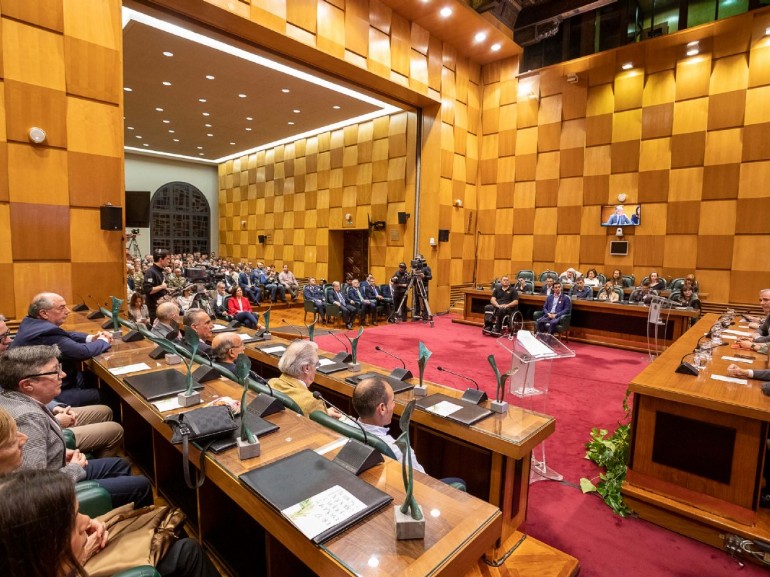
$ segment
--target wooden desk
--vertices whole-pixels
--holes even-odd
[[[728,363],[720,358],[735,351],[726,346],[714,349],[714,360],[697,377],[675,373],[682,357],[694,349],[698,340],[715,322],[717,315],[708,314],[631,382],[630,390],[635,393],[629,468],[624,493],[629,506],[645,519],[718,547],[723,547],[726,533],[770,541],[770,511],[758,508],[758,503],[770,413],[770,397],[763,395],[758,381],[750,380],[748,386],[712,380],[711,373],[725,375]],[[743,367],[764,368],[766,356],[747,352],[759,360]]]
[[[267,417],[281,429],[261,439],[261,457],[241,462],[234,449],[207,457],[207,480],[199,490],[190,490],[182,483],[180,446],[170,445],[171,431],[155,408],[109,371],[113,368],[145,361],[151,368],[149,372],[167,368],[164,362],[154,361],[147,356],[148,348],[136,348],[118,352],[111,351],[90,361],[90,366],[105,387],[117,395],[126,432],[126,450],[153,480],[157,490],[184,510],[202,542],[234,575],[297,575],[314,573],[320,575],[459,575],[491,548],[499,536],[503,519],[497,508],[422,474],[415,473],[415,495],[427,516],[425,539],[405,542],[395,541],[392,506],[387,507],[319,547],[315,546],[277,512],[251,492],[238,478],[243,473],[306,448],[319,450],[338,440],[337,434],[289,410]],[[401,503],[404,498],[400,464],[387,458],[385,463],[363,473],[363,479],[394,497],[394,503]],[[201,395],[204,403],[220,396],[240,397],[240,387],[224,378],[206,383]],[[200,452],[191,445],[190,462],[197,463]]]
[[[569,337],[573,340],[647,352],[648,348],[647,327],[648,307],[638,305],[611,303],[601,301],[573,300]],[[666,309],[661,312],[661,319],[668,319],[665,329],[659,332],[659,350],[663,350],[688,330],[690,326],[690,319],[698,317],[698,312],[690,309]],[[490,303],[491,291],[472,289],[464,289],[465,298],[464,315],[462,319],[455,319],[453,322],[483,326],[484,307]],[[535,310],[542,310],[546,297],[542,295],[528,294],[519,294],[519,309],[526,319],[531,319]],[[649,339],[652,347],[653,339]]]
[[[551,417],[511,406],[507,414],[495,414],[471,426],[467,427],[424,411],[414,411],[412,419],[412,444],[420,462],[433,477],[461,476],[467,483],[469,493],[500,508],[503,514],[503,526],[499,535],[501,547],[525,520],[528,496],[530,462],[532,449],[555,431],[555,420]],[[353,413],[351,401],[354,387],[344,379],[357,373],[342,371],[328,375],[317,373],[312,389],[321,391],[326,398],[349,413]],[[246,352],[257,364],[256,368],[267,377],[277,375],[278,359],[259,350],[255,345],[247,345]],[[457,398],[462,395],[462,391],[427,382],[428,394],[440,393]],[[397,394],[394,422],[413,397],[412,390]],[[388,374],[389,370],[362,362],[361,372],[375,371]],[[491,555],[497,560],[499,551],[494,551]]]

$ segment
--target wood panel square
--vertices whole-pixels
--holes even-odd
[[[21,202],[45,204],[70,205],[67,187],[67,178],[68,168],[66,151],[47,147],[39,147],[29,144],[9,143],[8,148],[8,172],[9,194],[11,202]]]
[[[513,232],[517,235],[529,235],[534,233],[535,209],[533,208],[520,208],[513,211]]]
[[[636,141],[618,142],[611,143],[611,170],[612,174],[630,172],[635,172],[639,170],[640,148],[640,143],[637,139]]]
[[[38,26],[60,32],[63,32],[63,12],[61,0],[38,0],[31,2],[28,0],[3,0],[2,5],[2,12],[3,16],[9,17]]]
[[[66,124],[67,114],[67,102],[65,92],[6,79],[4,83],[5,87],[5,92],[7,140],[29,143],[28,130],[34,126],[45,127],[47,135],[44,145],[67,148],[67,140]]]
[[[763,197],[767,194],[766,189],[767,183],[770,182],[770,161],[746,163],[740,165],[740,177],[738,195],[739,198],[746,198]]]
[[[765,287],[770,286],[770,273],[767,268],[750,271],[734,270],[730,272],[730,288],[729,303],[745,303],[753,305],[757,304],[759,299],[757,287]]]
[[[696,265],[698,269],[722,269],[729,270],[732,266],[733,244],[734,239],[732,235],[703,235],[698,237],[698,254]]]
[[[557,208],[557,233],[560,235],[580,234],[582,207],[578,206],[561,206]]]
[[[570,84],[563,86],[562,109],[562,117],[565,122],[573,119],[581,119],[586,117],[588,88],[580,83],[576,85]]]
[[[735,230],[736,234],[765,234],[770,232],[770,204],[770,197],[756,198],[738,199],[737,203],[736,222],[736,226]]]
[[[541,152],[554,151],[559,150],[560,146],[561,124],[559,123],[554,123],[550,124],[540,125],[538,128],[538,151]]]
[[[4,73],[5,79],[56,90],[65,91],[65,76],[63,40],[62,34],[6,18],[2,22],[3,29],[1,38],[3,45]]]
[[[709,131],[743,126],[746,101],[746,90],[739,90],[712,95],[709,99],[708,126]]]
[[[671,235],[696,234],[699,232],[700,210],[699,202],[693,201],[687,201],[683,202],[669,202],[667,208],[667,234]]]
[[[536,181],[536,207],[553,207],[557,206],[559,182],[558,178],[557,179],[543,180]]]
[[[695,132],[685,134],[679,134],[671,136],[671,168],[681,168],[699,166],[703,166],[705,155],[706,132]]]
[[[635,235],[633,242],[635,246],[633,260],[634,266],[656,268],[661,268],[664,260],[665,242],[665,237],[658,235]]]
[[[670,268],[685,268],[691,270],[696,269],[697,251],[697,236],[693,235],[671,235],[664,237],[665,246],[663,256],[663,267],[667,269]]]
[[[26,310],[22,309],[16,312],[14,285],[14,265],[10,263],[2,263],[0,266],[0,274],[4,280],[4,288],[0,293],[0,311],[3,311],[4,316],[21,320],[26,314]]]
[[[644,108],[642,112],[642,139],[656,138],[668,136],[672,135],[674,112],[674,105],[672,101],[666,103]]]
[[[697,98],[695,99],[678,102],[674,104],[673,134],[693,132],[706,130],[708,121],[708,108],[709,98]]]
[[[24,317],[33,296],[45,290],[60,294],[68,302],[73,302],[71,265],[67,262],[15,262],[13,274],[16,317],[20,319]],[[119,267],[123,269],[122,262]],[[125,287],[121,287],[124,292]]]
[[[0,202],[5,202],[9,201],[8,164],[8,146],[6,142],[0,142]]]
[[[761,86],[770,84],[770,45],[764,44],[765,45],[757,44],[751,50],[749,60],[749,87]]]
[[[97,207],[109,202],[118,206],[123,205],[123,189],[122,160],[119,158],[71,152],[67,155],[70,204],[74,206],[84,206]]]
[[[584,176],[583,194],[584,200],[584,205],[602,205],[608,203],[609,191],[609,175],[593,175],[591,176]]]
[[[615,112],[637,108],[642,107],[642,101],[645,75],[634,71],[620,73],[615,80]]]
[[[571,149],[561,150],[560,157],[559,176],[562,178],[567,178],[581,176],[583,175],[584,161],[584,147]]]
[[[606,240],[607,239],[606,235],[582,235],[580,238],[580,244],[579,259],[580,263],[591,262],[604,262],[605,258]]]
[[[533,238],[533,261],[549,262],[553,262],[555,259],[556,241],[557,237],[551,234],[545,235],[536,234]]]
[[[741,168],[741,164],[733,163],[735,164],[717,165],[713,165],[704,167],[704,172],[702,196],[703,200],[724,199],[733,199],[738,197]]]
[[[770,123],[763,123],[746,126],[743,129],[743,143],[742,160],[745,162],[757,160],[765,160],[770,159]]]
[[[585,121],[585,146],[596,146],[610,143],[612,139],[613,114],[605,114],[603,115],[587,117]]]
[[[10,208],[12,244],[14,262],[23,260],[36,261],[70,260],[70,210],[68,206],[60,206],[25,203],[13,203]]]
[[[65,57],[66,87],[68,93],[111,103],[119,104],[122,90],[120,73],[122,65],[121,55],[118,51],[70,37],[65,37],[64,52]],[[93,70],[99,70],[100,74],[94,74]]]
[[[515,177],[517,182],[534,180],[536,175],[537,165],[537,154],[527,154],[516,157],[516,173]]]
[[[667,170],[660,170],[656,171],[647,171],[639,172],[638,191],[638,198],[640,203],[665,202],[668,200],[669,188],[669,176],[670,172]]]
[[[711,72],[711,61],[708,57],[701,60],[688,60],[678,62],[676,72],[676,101],[687,100],[708,95]]]

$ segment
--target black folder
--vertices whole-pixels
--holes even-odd
[[[365,505],[364,509],[311,538],[312,543],[320,544],[340,533],[392,501],[392,497],[359,478],[339,465],[310,450],[306,449],[275,462],[243,474],[239,478],[260,497],[279,512],[317,495],[324,491],[336,486],[342,487]]]
[[[421,398],[416,401],[416,406],[428,412],[434,412],[429,409],[443,401],[461,406],[462,408],[445,416],[445,418],[467,425],[473,424],[491,415],[492,411],[482,406],[465,401],[459,398],[450,397],[443,394],[437,393]]]
[[[375,372],[368,372],[358,375],[354,375],[346,378],[345,381],[355,386],[361,381],[367,378],[378,377],[385,379],[391,386],[395,394],[413,389],[415,385],[389,376],[387,375]]]
[[[251,412],[247,408],[246,417],[247,424],[252,433],[258,438],[278,430],[279,426],[264,419]],[[217,439],[210,444],[209,450],[214,453],[219,453],[236,445],[236,441],[240,434],[241,423],[242,415],[237,415],[235,419],[237,427],[230,436]]]
[[[180,393],[185,391],[187,387],[186,375],[183,373],[174,369],[166,369],[164,370],[125,377],[124,382],[133,388],[144,398],[148,401],[153,401],[165,397]],[[194,381],[193,385],[195,390],[200,390],[204,388],[203,384]]]

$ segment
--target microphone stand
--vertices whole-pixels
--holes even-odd
[[[374,346],[375,350],[383,353],[398,360],[402,364],[402,368],[396,368],[391,371],[390,377],[403,381],[407,379],[413,378],[413,374],[407,368],[406,370],[406,365],[402,358],[394,354],[384,350],[383,348],[378,345]]]
[[[474,384],[475,389],[467,388],[463,394],[461,399],[477,405],[487,400],[488,398],[486,393],[480,389],[478,383],[471,378],[461,374],[452,371],[438,365],[437,370],[440,371],[445,372],[464,379]]]
[[[358,421],[353,419],[346,413],[325,399],[318,391],[313,391],[313,397],[323,402],[325,406],[332,407],[356,425],[363,435],[364,442],[359,441],[343,431],[339,431],[349,437],[347,443],[342,447],[333,461],[354,474],[358,475],[376,465],[384,462],[382,455],[376,448],[368,445],[368,436],[363,426]],[[352,426],[345,424],[355,430]]]

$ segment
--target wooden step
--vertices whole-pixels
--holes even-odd
[[[499,549],[502,555],[512,550],[509,556],[504,560],[500,566],[493,566],[482,558],[465,573],[464,577],[576,577],[580,570],[580,565],[577,559],[529,536],[517,531],[506,542],[505,546]]]

